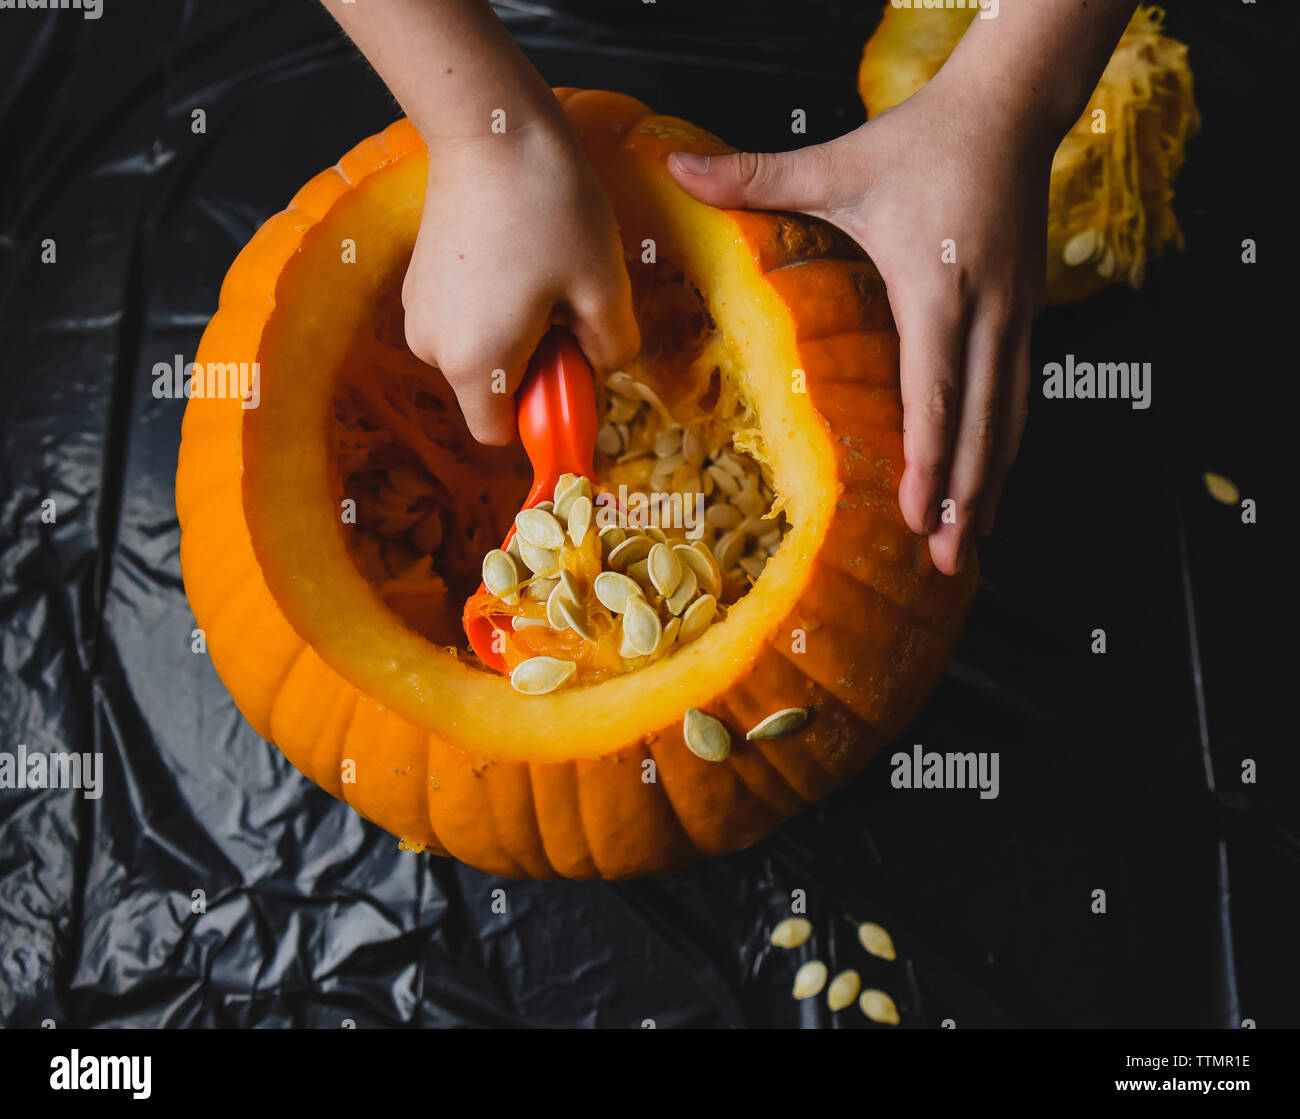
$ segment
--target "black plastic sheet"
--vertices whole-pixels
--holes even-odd
[[[307,782],[245,725],[204,656],[190,654],[192,620],[180,583],[173,483],[183,403],[151,396],[153,363],[190,359],[234,254],[305,180],[397,114],[384,88],[311,0],[105,0],[104,15],[0,11],[0,400],[0,750],[102,752],[103,791],[0,789],[0,1021],[7,1025],[178,1026],[503,1025],[868,1027],[864,1017],[789,997],[795,966],[813,954],[892,994],[907,1026],[1298,1024],[1294,942],[1300,873],[1295,732],[1268,712],[1283,683],[1272,636],[1281,626],[1263,535],[1282,507],[1268,500],[1261,422],[1296,365],[1280,265],[1295,237],[1284,152],[1297,132],[1290,76],[1296,13],[1199,2],[1170,11],[1169,32],[1189,43],[1205,123],[1177,189],[1189,249],[1151,267],[1145,292],[1114,289],[1039,320],[1033,368],[1073,352],[1153,362],[1154,405],[1143,413],[1114,402],[1035,401],[1024,447],[984,558],[982,588],[949,675],[899,747],[1000,752],[1001,796],[892,789],[886,751],[859,780],[749,851],[662,878],[617,885],[507,882],[428,855],[412,853]],[[879,3],[501,3],[498,8],[551,83],[620,89],[748,148],[772,150],[830,138],[863,120],[854,82],[861,46],[878,20]],[[799,953],[771,949],[766,934],[789,910],[792,891],[805,892],[815,938]],[[1205,494],[1202,471],[1227,473],[1261,506],[1255,527]],[[853,921],[884,924],[900,950],[891,964],[858,947]],[[1240,263],[1242,238],[1258,239],[1260,265]],[[808,135],[790,136],[791,109],[807,111]],[[1090,653],[1092,629],[1107,630],[1108,653]],[[1243,759],[1258,763],[1258,783],[1241,782]],[[1090,912],[1095,889],[1107,891],[1107,914]],[[196,107],[208,115],[205,135],[190,130]]]

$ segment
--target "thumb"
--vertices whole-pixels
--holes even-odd
[[[804,211],[819,209],[827,194],[828,161],[822,144],[785,153],[733,153],[717,157],[676,151],[670,155],[667,166],[677,183],[696,199],[714,206],[738,209],[770,209]]]

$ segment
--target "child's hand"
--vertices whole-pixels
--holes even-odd
[[[1050,150],[1027,149],[1020,134],[999,132],[987,118],[932,84],[903,104],[834,142],[785,154],[714,157],[702,173],[698,161],[676,155],[668,163],[680,185],[699,199],[719,206],[803,211],[840,227],[862,246],[882,273],[900,334],[905,468],[899,493],[902,515],[914,532],[930,534],[930,553],[941,572],[954,573],[964,565],[975,532],[988,533],[1001,487],[1017,450],[1026,415],[1030,324],[1042,301]],[[944,523],[941,503],[950,497],[955,521]]]
[[[802,211],[824,219],[850,234],[872,258],[885,280],[900,335],[905,467],[899,494],[901,512],[913,531],[927,534],[935,567],[951,575],[964,566],[975,535],[989,533],[1001,490],[1019,444],[1027,412],[1030,325],[1043,299],[1049,173],[1054,148],[1081,111],[1134,7],[1132,0],[1002,0],[998,19],[976,19],[940,72],[907,101],[831,143],[777,155],[740,154],[713,158],[672,156],[668,166],[683,189],[714,206]],[[942,504],[950,498],[955,519],[949,524]]]
[[[423,219],[403,289],[407,343],[419,358],[437,367],[455,391],[471,433],[480,443],[508,443],[515,433],[514,396],[533,350],[552,321],[569,325],[588,360],[598,369],[615,369],[637,353],[640,343],[616,221],[601,187],[571,133],[544,121],[514,132],[441,143],[431,160]]]

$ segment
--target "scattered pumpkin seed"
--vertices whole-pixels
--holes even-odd
[[[695,596],[698,590],[698,582],[694,570],[681,566],[682,576],[674,592],[665,598],[665,604],[672,615],[680,615]]]
[[[1239,504],[1240,496],[1239,488],[1229,479],[1216,473],[1206,472],[1203,476],[1205,486],[1210,495],[1216,500],[1224,504],[1233,505]]]
[[[657,543],[668,543],[669,539],[667,535],[662,529],[657,526],[648,526],[643,530],[646,537]]]
[[[520,554],[524,563],[533,573],[545,577],[557,576],[559,569],[559,560],[557,551],[546,549],[535,545],[518,533],[515,538],[519,540]]]
[[[545,603],[559,584],[558,577],[539,577],[533,579],[524,590],[524,595],[534,601]]]
[[[638,651],[639,655],[648,655],[655,650],[662,632],[661,624],[657,613],[642,599],[629,600],[629,606],[623,616],[623,630],[630,646]]]
[[[794,917],[782,920],[770,934],[770,943],[774,946],[784,948],[795,948],[801,946],[810,938],[812,931],[811,922],[804,918]]]
[[[648,559],[642,559],[628,565],[626,569],[627,574],[637,582],[644,592],[654,592],[655,590],[650,578]]]
[[[684,568],[673,549],[666,543],[658,542],[652,547],[648,555],[648,567],[650,578],[656,590],[665,597],[671,596],[682,579]]]
[[[869,989],[862,992],[859,1001],[859,1005],[864,1015],[874,1021],[885,1024],[898,1025],[901,1020],[894,1000],[885,992],[875,989]]]
[[[796,973],[793,986],[793,997],[798,1000],[815,997],[822,991],[826,983],[828,975],[827,965],[818,960],[810,960],[802,965]]]
[[[525,543],[540,549],[555,551],[564,543],[564,531],[558,520],[548,510],[536,506],[522,511],[516,515],[515,522],[517,533],[522,539],[521,550]]]
[[[576,671],[576,663],[548,656],[539,656],[524,660],[515,666],[510,678],[512,686],[519,692],[530,695],[539,695],[551,692],[567,681]]]
[[[631,599],[644,597],[642,589],[636,581],[627,575],[610,571],[603,571],[596,576],[593,582],[593,589],[599,601],[614,613],[621,614],[625,612]]]
[[[848,969],[837,974],[831,982],[827,994],[828,1007],[833,1013],[852,1005],[857,998],[861,987],[861,981],[858,972],[852,969]]]
[[[677,638],[681,625],[681,618],[673,617],[663,627],[661,635],[654,651],[655,657],[664,655]]]
[[[617,571],[621,571],[629,564],[647,558],[654,543],[644,536],[628,536],[622,543],[612,549],[608,557],[607,562],[610,568]]]
[[[501,598],[503,602],[513,605],[519,601],[518,574],[514,561],[508,553],[500,549],[493,549],[485,555],[482,566],[482,580],[488,592]]]
[[[729,754],[731,749],[731,738],[729,730],[721,721],[696,708],[692,707],[687,710],[683,723],[683,737],[688,748],[697,756],[707,761],[716,762],[724,760]]]
[[[874,956],[891,961],[896,959],[896,950],[890,935],[881,925],[871,922],[863,922],[858,927],[858,938],[864,949]]]
[[[594,509],[592,501],[589,497],[579,494],[570,505],[567,521],[569,537],[575,547],[581,546],[592,524]]]
[[[540,626],[545,627],[549,626],[549,622],[544,618],[538,618],[523,616],[514,616],[511,622],[512,628],[517,631],[527,628]]]
[[[747,732],[746,738],[750,740],[761,739],[777,739],[794,733],[804,726],[810,716],[807,708],[793,707],[779,710],[763,719]]]
[[[602,453],[612,457],[621,454],[624,449],[623,439],[616,425],[612,423],[606,423],[598,429],[595,443],[596,449]]]
[[[734,529],[723,534],[720,538],[714,550],[714,557],[721,571],[726,572],[736,565],[742,553],[745,540],[744,536]]]
[[[1099,230],[1090,229],[1077,234],[1066,243],[1063,249],[1063,262],[1070,267],[1076,267],[1093,258],[1097,253],[1102,242],[1102,237]]]
[[[560,598],[557,607],[557,614],[566,625],[587,640],[592,641],[596,640],[596,633],[588,621],[585,610],[571,599],[566,596]]]
[[[686,644],[700,636],[712,622],[716,614],[717,599],[712,594],[703,594],[689,606],[681,618],[681,626],[678,638],[679,644]]]
[[[548,597],[546,603],[546,619],[551,628],[560,631],[568,627],[568,623],[560,608],[563,603],[568,600],[562,585],[558,584]]]

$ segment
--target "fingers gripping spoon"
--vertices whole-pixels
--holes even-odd
[[[552,328],[543,338],[533,356],[519,390],[517,420],[521,440],[534,469],[534,484],[522,508],[529,509],[550,498],[559,479],[565,472],[592,478],[596,430],[596,413],[592,371],[571,333],[561,328]],[[507,616],[484,614],[467,605],[462,621],[473,650],[484,664],[504,674],[509,670],[494,634],[510,625]],[[500,548],[508,549],[517,530],[512,526]],[[486,594],[486,586],[479,586],[479,595]]]

